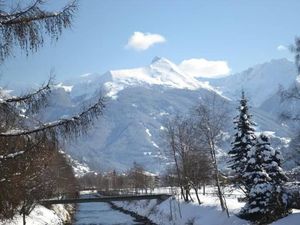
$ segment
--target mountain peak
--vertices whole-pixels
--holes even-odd
[[[155,56],[151,62],[151,65],[155,65],[153,66],[157,65],[160,66],[165,65],[163,66],[170,65],[168,66],[173,67],[176,65],[169,60],[163,57],[161,57]]]
[[[207,84],[197,80],[189,75],[185,74],[179,69],[177,65],[165,58],[157,56],[153,58],[152,63],[148,66],[130,69],[116,70],[111,70],[102,75],[96,74],[85,74],[79,77],[76,82],[70,83],[69,81],[68,86],[72,86],[72,93],[80,93],[82,95],[88,91],[89,93],[96,90],[99,86],[103,85],[103,88],[107,91],[107,95],[111,97],[117,97],[117,93],[122,90],[128,87],[139,86],[144,86],[148,87],[152,85],[157,85],[166,87],[170,88],[181,89],[188,89],[193,90],[201,88],[213,90],[213,88]]]
[[[150,69],[151,68],[155,70],[161,70],[168,71],[172,70],[177,72],[178,73],[183,73],[179,70],[178,66],[169,60],[163,57],[159,57],[155,56],[150,65]]]
[[[155,56],[152,60],[151,63],[152,64],[156,63],[158,61],[162,60],[162,57]]]
[[[236,99],[240,92],[240,87],[243,87],[249,98],[252,99],[252,104],[258,107],[262,105],[265,101],[273,96],[277,93],[279,85],[284,88],[288,88],[295,81],[297,74],[296,68],[292,62],[285,58],[278,59],[273,59],[267,62],[255,65],[242,72],[217,80],[211,80],[210,83],[214,86],[218,86],[223,93],[233,99]]]
[[[251,67],[253,69],[260,69],[264,67],[267,68],[283,68],[287,68],[294,67],[294,63],[286,58],[278,58],[276,59],[272,59],[268,61],[263,63],[257,64]]]

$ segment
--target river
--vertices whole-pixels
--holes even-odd
[[[76,212],[74,225],[142,225],[147,223],[141,221],[139,222],[133,217],[117,210],[112,209],[110,205],[111,204],[100,202],[92,202],[90,203],[81,203],[77,205],[77,212]],[[83,195],[80,197],[86,197],[87,195],[83,196]]]

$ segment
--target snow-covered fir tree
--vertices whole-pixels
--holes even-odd
[[[234,123],[236,126],[235,128],[236,132],[234,136],[234,140],[232,143],[232,148],[229,152],[231,159],[229,162],[231,168],[235,174],[237,179],[236,179],[238,183],[244,185],[244,182],[242,174],[244,173],[245,167],[247,163],[247,155],[251,148],[254,146],[256,137],[254,133],[255,129],[252,127],[256,124],[251,120],[253,116],[249,114],[248,109],[248,101],[245,96],[244,91],[242,91],[242,96],[240,101],[240,105],[238,109],[240,114],[235,118]],[[250,190],[245,190],[248,191]]]
[[[271,147],[270,142],[268,136],[262,133],[257,140],[256,144],[257,148],[262,149],[261,156],[262,154],[263,166],[264,168],[272,180],[272,182],[278,184],[282,184],[287,181],[287,177],[281,167],[283,159],[283,158],[280,152]]]
[[[286,177],[280,166],[281,164],[282,158],[279,151],[273,149],[270,145],[269,139],[266,135],[262,134],[256,139],[256,145],[247,153],[247,162],[243,176],[249,191],[248,199],[246,205],[241,209],[240,216],[243,218],[248,219],[260,224],[265,224],[275,220],[284,216],[288,213],[285,193],[283,191],[282,186],[286,181]]]

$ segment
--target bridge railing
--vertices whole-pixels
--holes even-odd
[[[163,201],[167,199],[172,196],[171,195],[165,194],[149,194],[145,195],[129,195],[109,196],[104,196],[98,195],[100,196],[94,195],[94,197],[87,196],[89,197],[81,196],[80,198],[64,199],[49,199],[40,201],[40,203],[45,204],[72,204],[77,203],[96,202],[104,202],[123,201],[142,200],[147,200],[156,199],[162,201]]]

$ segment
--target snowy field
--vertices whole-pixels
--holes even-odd
[[[199,206],[197,202],[185,203],[178,196],[175,198],[171,198],[159,204],[156,200],[149,200],[126,202],[116,202],[116,204],[128,210],[133,211],[140,215],[145,216],[152,220],[154,222],[160,225],[181,225],[185,224],[202,225],[250,225],[251,223],[245,220],[238,218],[235,214],[239,212],[240,209],[245,203],[238,202],[236,197],[241,194],[237,191],[232,191],[230,195],[226,196],[226,201],[230,215],[229,219],[226,214],[227,213],[222,212],[220,207],[218,198],[210,194],[205,196],[201,194],[199,199],[203,202]],[[271,224],[273,225],[300,225],[300,210],[294,210],[292,214]],[[154,191],[157,193],[162,193],[167,191],[169,189],[160,189]],[[214,190],[208,187],[207,192],[212,194]],[[193,199],[196,200],[196,196],[192,194]],[[229,193],[229,191],[225,189],[225,193]]]

